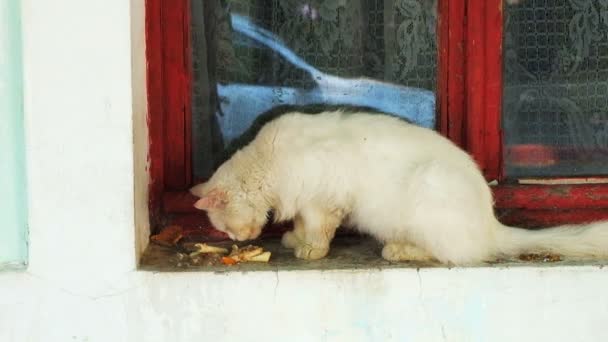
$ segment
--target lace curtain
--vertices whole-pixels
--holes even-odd
[[[193,57],[195,71],[193,116],[194,156],[195,174],[205,177],[214,167],[210,161],[220,153],[226,142],[219,130],[217,123],[219,103],[227,100],[218,95],[216,85],[243,84],[291,87],[298,89],[308,89],[314,82],[306,71],[282,60],[270,51],[259,48],[259,44],[246,38],[235,36],[230,16],[236,14],[247,18],[256,25],[277,35],[287,47],[303,60],[324,73],[342,77],[365,77],[434,91],[436,76],[436,0],[314,0],[310,1],[294,0],[193,0]]]
[[[505,83],[503,123],[507,145],[532,144],[550,147],[551,156],[546,156],[547,164],[541,167],[520,168],[506,156],[507,174],[511,176],[560,176],[608,174],[608,0],[524,0],[505,7]]]
[[[245,0],[232,0],[226,2],[220,14],[223,30],[229,31],[228,13],[237,13],[248,17],[261,26],[275,33],[299,56],[322,71],[341,76],[365,76],[433,90],[435,86],[436,52],[436,2],[431,0],[334,0],[330,1],[274,0],[257,1]],[[235,47],[229,34],[222,34],[219,56],[227,62],[220,66],[219,72],[223,81],[260,81],[252,75],[260,74],[260,69],[274,70],[271,64],[264,65],[263,56],[255,55],[252,50]],[[299,85],[302,81],[302,76],[284,69],[271,76],[281,81]]]

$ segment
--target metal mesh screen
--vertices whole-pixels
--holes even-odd
[[[608,174],[608,2],[601,0],[524,0],[505,7],[505,74],[503,126],[506,146],[505,163],[507,175],[512,177],[531,176],[571,176]]]

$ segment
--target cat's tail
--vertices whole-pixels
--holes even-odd
[[[504,256],[514,256],[526,253],[550,253],[573,257],[608,257],[608,221],[579,225],[565,225],[556,227],[537,230],[530,230],[507,226],[500,224],[496,236],[497,254]]]

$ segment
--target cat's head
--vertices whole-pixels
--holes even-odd
[[[258,237],[267,221],[267,209],[256,197],[237,187],[232,187],[224,185],[216,185],[209,182],[195,186],[191,189],[191,193],[200,198],[194,205],[197,209],[206,211],[211,222],[216,229],[226,233],[233,240],[242,241],[254,239]]]

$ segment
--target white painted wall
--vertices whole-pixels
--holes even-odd
[[[342,271],[324,272],[316,271],[240,273],[152,273],[135,271],[137,252],[145,243],[146,230],[145,213],[137,211],[145,207],[145,120],[142,0],[105,0],[101,1],[63,0],[45,1],[23,0],[25,91],[28,175],[30,187],[30,264],[28,270],[0,272],[0,341],[205,341],[241,339],[303,341],[608,341],[608,270],[597,267],[543,267],[452,269]]]
[[[163,274],[130,272],[95,290],[89,291],[79,284],[62,284],[38,274],[25,273],[0,275],[0,284],[9,290],[0,292],[0,340],[8,341],[237,341],[410,341],[608,341],[606,324],[608,317],[608,271],[592,267],[575,268],[455,269],[392,270],[315,272],[263,272],[244,274],[183,273]]]

